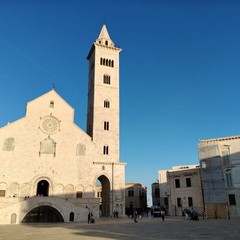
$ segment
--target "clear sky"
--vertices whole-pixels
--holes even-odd
[[[126,182],[140,182],[148,187],[148,198],[151,197],[150,183],[156,181],[158,169],[168,169],[175,165],[198,164],[197,146],[199,139],[214,138],[236,135],[240,135],[240,93],[240,1],[236,0],[122,0],[94,0],[90,1],[78,0],[43,0],[39,1],[23,0],[0,0],[0,126],[25,116],[26,103],[51,90],[54,82],[57,91],[75,110],[75,121],[84,131],[86,127],[88,63],[86,58],[92,44],[97,38],[104,22],[115,45],[123,49],[120,59],[121,127],[121,161],[126,163]]]

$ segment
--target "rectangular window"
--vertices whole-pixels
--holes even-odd
[[[229,205],[236,205],[236,203],[235,194],[230,194],[228,195],[229,199]]]
[[[160,195],[159,188],[155,188],[155,197],[160,197]]]
[[[229,172],[227,173],[225,173],[225,181],[226,179],[225,183],[227,188],[232,188],[233,186],[231,173]]]
[[[192,197],[188,197],[188,205],[189,207],[193,206],[193,201]]]
[[[5,190],[0,190],[0,197],[5,197]]]
[[[128,197],[134,197],[134,191],[133,190],[129,190],[128,193]]]
[[[180,179],[175,179],[175,186],[176,188],[180,188]]]
[[[223,165],[225,165],[229,164],[229,152],[227,149],[226,151],[222,151]]]
[[[191,187],[191,178],[186,178],[186,187]]]
[[[177,198],[177,207],[181,207],[182,206],[181,202],[181,198]]]
[[[168,206],[168,198],[166,197],[164,197],[164,205],[167,206]]]
[[[76,196],[76,198],[82,198],[82,191],[77,191]]]

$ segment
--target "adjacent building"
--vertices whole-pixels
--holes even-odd
[[[152,182],[151,188],[152,186],[152,205],[155,206],[160,206],[160,192],[159,183],[157,182],[153,183]]]
[[[169,170],[159,170],[158,173],[160,200],[159,206],[164,207],[169,215],[176,216],[181,216],[184,210],[192,207],[200,213],[202,213],[204,208],[203,198],[202,193],[201,179],[199,165],[187,165],[183,166],[174,166]]]
[[[85,132],[74,123],[74,110],[54,89],[27,103],[26,116],[18,120],[0,128],[0,224],[31,222],[54,222],[85,221],[90,210],[96,218],[101,210],[101,216],[110,216],[113,209],[117,209],[120,216],[125,214],[125,163],[121,163],[119,157],[119,56],[121,49],[116,47],[109,35],[106,27],[104,24],[99,35],[93,44],[87,58],[89,62],[87,132]],[[102,184],[101,203],[96,195],[96,183]]]
[[[208,218],[240,218],[240,136],[234,136],[230,137],[219,138],[200,140],[198,147],[199,158],[201,167],[201,171],[203,191],[205,206],[205,210]]]
[[[139,213],[144,212],[146,211],[147,207],[147,187],[139,183],[135,182],[133,183],[126,183],[125,194],[125,198],[126,214],[128,215],[132,215],[134,209],[137,209]]]
[[[192,166],[181,166],[167,172],[167,179],[169,190],[169,215],[182,216],[184,211],[184,210],[188,209],[193,208],[201,215],[204,211],[204,207],[202,191],[201,182],[200,170],[198,165]]]

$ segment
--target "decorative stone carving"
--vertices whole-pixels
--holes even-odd
[[[83,144],[79,144],[77,145],[76,154],[78,156],[85,156],[86,152],[86,146]]]
[[[40,125],[40,129],[45,133],[49,135],[56,134],[59,130],[59,121],[56,117],[50,116],[45,116],[41,121]]]
[[[40,153],[49,154],[55,154],[56,143],[55,143],[53,139],[48,138],[46,139],[45,139],[41,142],[40,147]]]
[[[6,140],[5,138],[3,149],[3,151],[13,151],[14,149],[15,144],[13,143],[15,142],[14,139],[15,138],[7,138]]]

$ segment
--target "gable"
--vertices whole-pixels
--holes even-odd
[[[29,118],[33,118],[38,117],[36,118],[41,118],[45,116],[50,115],[58,116],[59,119],[62,119],[73,122],[74,120],[74,109],[58,94],[55,90],[51,90],[45,94],[27,103],[26,113],[26,117]]]

